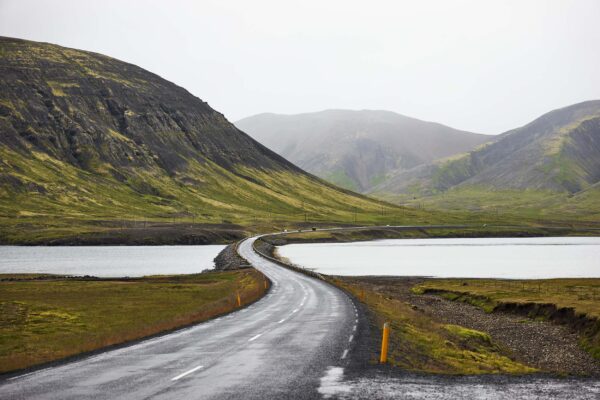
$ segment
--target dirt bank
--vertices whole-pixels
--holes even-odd
[[[424,280],[420,278],[385,277],[343,277],[342,279],[362,284],[382,294],[410,304],[412,308],[442,323],[458,325],[489,333],[494,341],[509,351],[515,359],[546,372],[558,374],[600,376],[600,363],[578,345],[580,337],[575,328],[565,325],[532,319],[522,314],[516,314],[511,310],[499,309],[492,313],[486,313],[481,309],[466,303],[447,300],[432,294],[417,295],[413,293],[410,289]]]

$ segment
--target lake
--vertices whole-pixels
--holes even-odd
[[[102,277],[136,277],[149,275],[186,274],[198,273],[205,269],[214,268],[213,260],[225,246],[221,245],[201,245],[197,246],[79,246],[75,247],[61,246],[44,247],[0,246],[0,273],[45,273],[71,275],[88,275]]]
[[[325,244],[293,244],[279,247],[279,254],[297,264],[329,275],[369,275],[498,278],[526,279],[572,277],[600,277],[600,237],[554,237],[552,238],[487,238],[465,239],[398,239],[361,242]]]

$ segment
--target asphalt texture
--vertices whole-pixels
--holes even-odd
[[[166,335],[62,365],[11,378],[0,383],[0,399],[6,399],[201,399],[266,399],[287,398],[304,399],[321,398],[319,391],[321,380],[331,366],[345,367],[352,349],[358,314],[351,299],[341,291],[326,283],[276,265],[255,253],[252,248],[253,237],[240,244],[238,252],[273,281],[269,293],[253,305],[222,317]]]

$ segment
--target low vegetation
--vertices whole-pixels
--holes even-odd
[[[429,196],[415,196],[403,194],[381,194],[377,196],[388,201],[410,207],[467,215],[478,220],[482,218],[491,221],[495,220],[510,223],[520,220],[535,224],[541,222],[548,225],[561,225],[592,226],[600,229],[600,186],[595,186],[575,194],[545,190],[521,190],[499,189],[493,190],[480,186],[467,186],[455,188]]]
[[[501,310],[523,314],[531,318],[547,319],[569,325],[580,333],[582,346],[596,358],[600,359],[600,279],[594,278],[579,279],[517,280],[472,279],[436,279],[428,280],[416,286],[413,291],[417,293],[434,293],[451,300],[467,302],[490,312]]]
[[[494,237],[523,237],[564,236],[578,234],[580,232],[569,227],[559,228],[546,228],[531,226],[498,226],[474,224],[470,226],[450,225],[444,228],[435,228],[395,227],[350,229],[335,231],[309,231],[305,230],[301,232],[291,231],[285,235],[280,235],[263,238],[274,245],[282,245],[294,243],[340,242],[349,242],[387,239],[447,238]]]
[[[370,309],[372,322],[376,329],[375,333],[380,339],[383,322],[388,321],[391,327],[388,360],[391,365],[412,371],[448,374],[484,374],[497,373],[520,374],[535,372],[536,370],[513,359],[507,351],[494,343],[486,333],[459,326],[438,323],[399,299],[383,295],[370,285],[364,284],[359,278],[332,278],[332,282],[348,291],[363,302]],[[374,351],[372,361],[377,362],[378,353]]]
[[[0,373],[21,369],[145,337],[209,319],[237,308],[236,291],[240,293],[242,304],[247,304],[258,299],[265,291],[264,276],[253,268],[233,271],[174,276],[157,276],[134,279],[70,279],[58,276],[32,275],[0,275]]]

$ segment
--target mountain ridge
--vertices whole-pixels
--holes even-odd
[[[185,218],[208,224],[235,223],[246,225],[260,217],[270,216],[284,220],[304,220],[308,214],[350,221],[357,210],[377,214],[382,208],[392,210],[394,206],[334,186],[302,170],[242,132],[206,103],[183,88],[139,67],[99,54],[54,45],[4,37],[0,39],[0,203],[0,236],[14,235],[43,226],[57,235],[73,226],[104,220]]]
[[[574,193],[582,190],[600,180],[600,150],[600,100],[590,100],[551,111],[523,126],[506,132],[487,144],[450,160],[441,160],[407,171],[401,172],[384,184],[374,188],[371,193],[383,192],[392,193],[412,193],[420,195],[434,194],[454,187],[469,186],[486,186],[497,189],[529,189],[550,190]]]
[[[405,170],[438,158],[466,150],[490,140],[489,136],[454,129],[435,122],[425,121],[384,110],[357,110],[329,109],[323,111],[308,113],[286,115],[271,113],[263,113],[240,120],[234,124],[268,147],[312,173],[325,179],[359,191],[367,191],[372,186],[383,180],[394,170]]]

